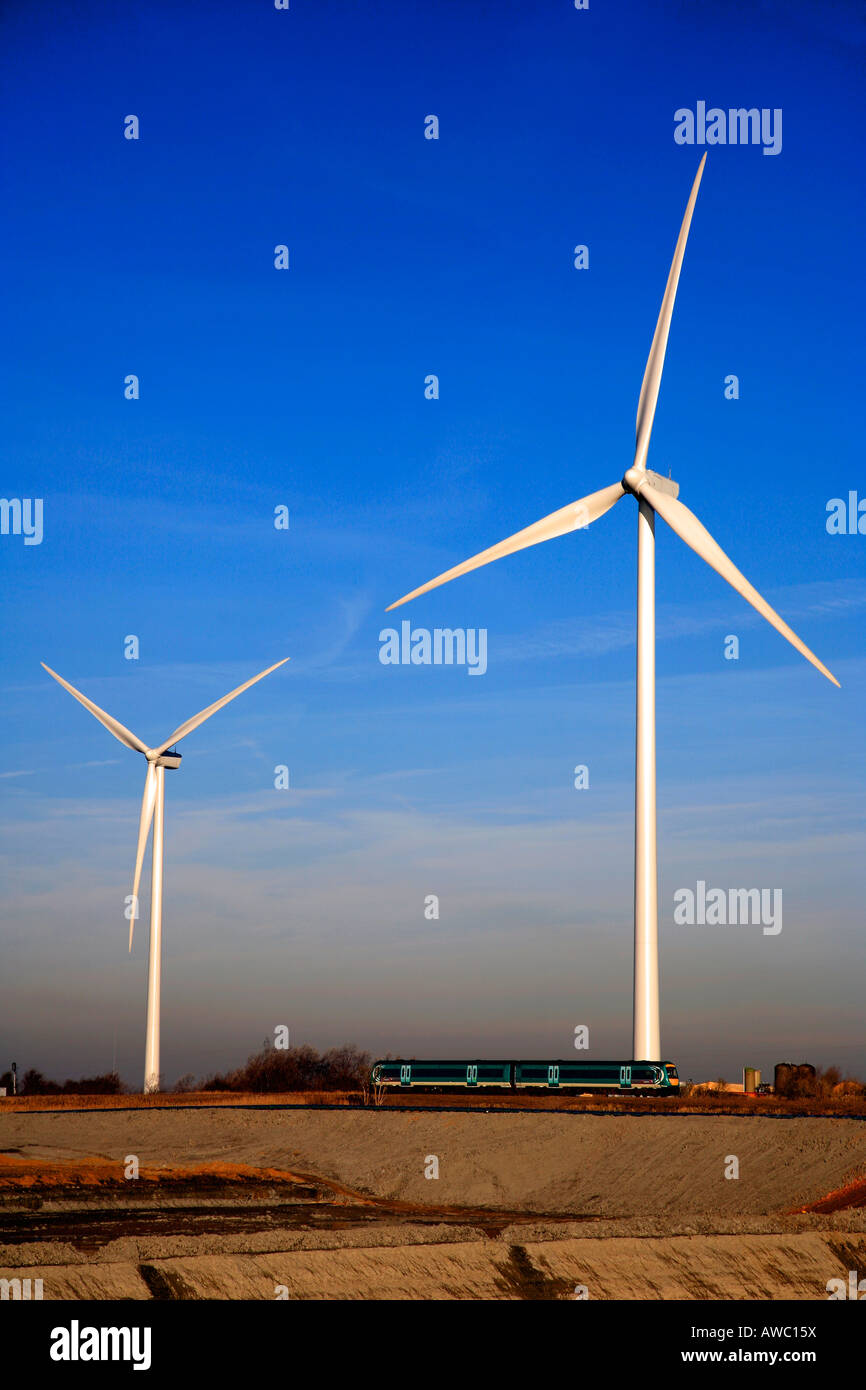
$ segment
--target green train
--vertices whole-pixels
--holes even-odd
[[[678,1070],[672,1062],[622,1061],[542,1061],[456,1060],[436,1061],[390,1059],[374,1062],[371,1073],[372,1086],[435,1091],[450,1090],[525,1091],[559,1091],[611,1093],[673,1094],[679,1086]]]

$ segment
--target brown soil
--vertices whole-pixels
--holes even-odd
[[[741,1108],[679,1115],[655,1107],[647,1116],[623,1105],[615,1113],[517,1113],[506,1107],[438,1109],[252,1105],[242,1110],[235,1097],[209,1108],[96,1106],[79,1114],[70,1106],[37,1114],[25,1107],[2,1114],[0,1170],[0,1277],[44,1278],[46,1298],[274,1298],[282,1286],[292,1298],[567,1298],[585,1284],[592,1298],[827,1299],[827,1280],[866,1266],[866,1126],[858,1118],[757,1115]],[[122,1175],[128,1154],[139,1156],[138,1182]],[[428,1181],[424,1170],[435,1154],[439,1180]],[[732,1155],[738,1157],[739,1181],[728,1180]]]

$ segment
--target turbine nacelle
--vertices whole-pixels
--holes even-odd
[[[179,753],[174,750],[170,750],[162,753],[157,750],[149,750],[147,757],[147,762],[158,767],[177,769],[180,765],[182,757]]]
[[[622,480],[622,485],[625,491],[640,498],[642,489],[648,485],[674,498],[678,498],[679,490],[679,485],[673,480],[648,469],[632,466],[625,474]]]

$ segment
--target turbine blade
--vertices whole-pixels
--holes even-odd
[[[130,749],[146,754],[148,751],[147,746],[122,724],[104,711],[43,662],[41,662],[42,667],[100,722],[122,743]]]
[[[636,419],[636,448],[633,466],[641,468],[645,466],[659,391],[674,304],[686,245],[697,195],[706,159],[706,152],[702,158],[694,180],[678,238],[642,383]]]
[[[168,748],[191,732],[212,715],[222,708],[239,695],[289,660],[289,658],[284,658],[253,677],[179,726],[164,742],[152,751],[155,755],[160,755]]]
[[[388,606],[388,611],[451,580],[505,556],[539,543],[561,536],[588,525],[602,516],[618,501],[625,491],[621,483],[617,483],[589,495],[560,509],[426,583]]]
[[[154,814],[157,782],[157,770],[154,762],[148,762],[147,771],[142,802],[133,889],[133,914],[130,918],[129,949],[131,954],[135,913],[138,906],[138,897],[144,853]]]
[[[639,485],[639,496],[648,502],[684,542],[718,573],[810,662],[837,687],[841,684],[784,621],[735,566],[695,515],[677,499],[657,489],[647,480]]]

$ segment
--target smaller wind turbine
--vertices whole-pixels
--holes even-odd
[[[284,658],[247,681],[182,724],[159,746],[151,749],[123,725],[89,699],[44,663],[43,668],[77,700],[125,746],[144,755],[148,761],[141,812],[132,899],[130,912],[129,949],[131,953],[134,921],[138,913],[138,894],[145,848],[153,825],[151,912],[144,1087],[146,1093],[159,1090],[161,946],[164,826],[164,772],[166,768],[179,768],[182,756],[171,747],[228,703],[290,659]]]

